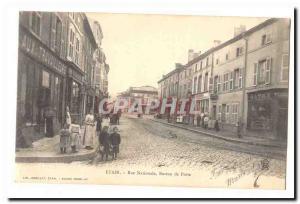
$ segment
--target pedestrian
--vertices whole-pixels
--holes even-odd
[[[105,155],[106,162],[108,160],[109,148],[109,139],[110,141],[108,130],[108,126],[104,126],[99,136],[99,151],[101,155],[101,160],[103,161]]]
[[[78,146],[79,148],[80,134],[80,126],[75,124],[73,124],[70,129],[71,129],[70,143],[71,147],[72,153],[76,153],[77,151]]]
[[[117,155],[119,152],[119,146],[121,142],[121,138],[119,133],[118,132],[118,128],[116,127],[113,128],[113,133],[111,134],[110,139],[112,147],[112,156],[113,154],[112,159],[114,159],[112,160],[117,159]]]
[[[85,122],[85,130],[83,138],[83,144],[87,150],[89,150],[93,149],[95,135],[96,133],[94,119],[94,117],[91,110],[89,114],[86,115]]]
[[[116,117],[117,123],[117,125],[121,124],[119,122],[121,115],[122,111],[119,109],[117,113],[117,117],[116,115],[117,119]]]
[[[70,114],[70,111],[68,105],[66,108],[66,122],[70,127],[72,123],[72,122]]]
[[[219,124],[217,119],[215,122],[215,129],[217,132],[221,129],[219,129]]]
[[[199,128],[201,120],[201,117],[198,113],[197,118],[197,125]]]
[[[100,133],[102,128],[102,121],[103,123],[102,116],[99,114],[97,114],[96,119],[96,129],[97,135],[98,137]]]
[[[208,127],[209,118],[206,114],[204,117],[204,128],[207,129]]]
[[[236,125],[237,127],[237,134],[238,138],[241,138],[242,136],[241,131],[242,133],[242,125],[241,121],[238,121]]]
[[[70,134],[69,126],[66,122],[63,127],[64,128],[60,130],[60,150],[62,154],[65,153],[66,153],[69,142]]]

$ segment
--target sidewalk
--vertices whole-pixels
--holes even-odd
[[[239,143],[243,143],[252,145],[256,145],[270,147],[275,147],[286,148],[286,143],[273,139],[267,139],[244,135],[242,138],[239,138],[231,132],[222,130],[222,128],[218,133],[214,130],[209,130],[199,127],[190,125],[175,123],[169,123],[163,119],[149,118],[148,117],[149,120],[167,125],[187,130],[194,132],[203,134],[212,137],[220,139],[227,141]]]
[[[70,147],[69,149],[68,147],[67,153],[63,154],[60,153],[60,146],[59,148],[60,137],[61,136],[57,135],[52,138],[48,138],[46,137],[41,139],[34,142],[31,148],[17,148],[16,151],[16,156],[15,161],[18,162],[39,163],[67,163],[75,161],[81,161],[89,159],[95,156],[96,152],[97,142],[98,141],[96,138],[96,145],[95,145],[93,150],[87,150],[82,147],[83,146],[79,147],[79,148],[77,153],[71,153]]]

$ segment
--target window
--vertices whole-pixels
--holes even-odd
[[[226,123],[230,123],[230,108],[231,110],[230,104],[226,104],[226,110],[225,117]]]
[[[200,63],[200,70],[202,70],[202,60]]]
[[[70,28],[69,41],[69,55],[72,59],[74,56],[74,48],[75,38],[75,34],[73,30],[71,29]]]
[[[43,70],[42,73],[42,86],[46,88],[50,88],[50,76],[49,72]]]
[[[261,45],[265,45],[272,42],[271,38],[271,34],[264,34],[261,39]]]
[[[271,72],[271,66],[272,61],[271,58],[267,58],[263,60],[262,60],[257,63],[254,63],[254,76],[253,85],[269,84],[271,79],[270,80]]]
[[[239,88],[239,78],[240,76],[239,69],[235,69],[234,72],[234,88]]]
[[[205,74],[204,83],[204,92],[208,91],[208,73]]]
[[[272,61],[271,58],[267,58],[263,60],[262,60],[257,63],[254,63],[254,78],[253,85],[269,84],[270,82],[271,66]]]
[[[193,93],[196,93],[197,83],[197,77],[194,77],[194,82]]]
[[[281,71],[281,80],[284,81],[288,81],[289,75],[289,55],[287,54],[283,54],[285,55],[282,55]]]
[[[237,88],[242,88],[242,80],[243,78],[242,73],[242,69],[235,69],[234,72],[234,89]]]
[[[198,65],[196,62],[195,67],[195,71],[193,72],[197,72],[197,68],[199,67],[197,67]]]
[[[227,53],[225,57],[226,60],[229,60],[229,54]]]
[[[198,90],[198,94],[199,93],[203,90],[201,90],[202,86],[201,88],[202,82],[202,76],[201,74],[198,78],[198,88],[197,86]]]
[[[56,32],[55,43],[56,41],[55,46],[55,50],[59,52],[60,50],[61,37],[62,29],[62,23],[60,19],[58,18],[57,17],[56,28]]]
[[[206,67],[210,66],[209,65],[209,57],[207,57],[206,60]]]
[[[31,15],[30,27],[33,32],[37,35],[40,36],[41,32],[41,12],[32,12]]]
[[[238,57],[242,55],[243,53],[243,47],[238,47],[240,48],[236,48],[236,57]]]
[[[76,42],[75,53],[75,63],[79,65],[80,59],[79,61],[80,56],[79,55],[80,47],[80,43],[79,38],[76,38]]]
[[[217,87],[217,92],[220,93],[221,91],[221,75],[218,76]]]
[[[232,122],[231,120],[232,124],[237,124],[238,120],[238,114],[239,104],[235,103],[236,104],[232,104]]]
[[[224,74],[224,78],[223,89],[225,91],[227,91],[229,87],[229,73],[225,73],[227,74]]]
[[[229,86],[229,89],[232,90],[233,90],[233,72],[230,72]]]
[[[216,65],[220,64],[219,63],[219,59],[216,59]]]
[[[237,87],[242,88],[243,86],[243,69],[239,69],[239,86]]]

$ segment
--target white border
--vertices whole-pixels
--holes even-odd
[[[284,17],[290,17],[292,21],[291,39],[293,39],[293,7],[292,2],[283,1],[282,3],[276,3],[272,1],[253,0],[249,2],[233,0],[225,1],[207,0],[203,1],[189,0],[184,1],[176,0],[104,0],[62,0],[58,1],[54,0],[23,0],[21,1],[14,0],[4,3],[1,12],[2,30],[0,35],[2,42],[2,52],[0,56],[4,57],[4,64],[1,69],[1,97],[0,104],[2,108],[1,127],[0,153],[2,178],[5,182],[0,191],[4,188],[5,194],[2,198],[13,197],[88,197],[92,198],[99,197],[165,197],[208,198],[237,197],[286,198],[293,197],[294,193],[294,156],[293,151],[294,137],[294,68],[294,45],[291,40],[291,51],[289,101],[289,137],[288,146],[286,191],[272,190],[249,190],[188,188],[144,187],[122,186],[80,185],[74,185],[17,184],[13,182],[14,174],[14,151],[15,125],[17,72],[18,14],[18,10],[71,11],[91,11],[117,13],[141,13],[164,14],[227,16]]]

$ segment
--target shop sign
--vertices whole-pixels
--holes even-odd
[[[255,100],[253,101],[258,100],[266,100],[271,99],[271,93],[267,92],[269,93],[260,93],[250,94],[249,96],[249,100]]]
[[[67,68],[59,58],[53,55],[48,49],[44,48],[44,47],[41,42],[40,42],[36,39],[24,33],[22,33],[20,41],[19,46],[22,50],[30,55],[36,59],[36,60],[41,62],[63,75],[66,75],[66,72]]]

